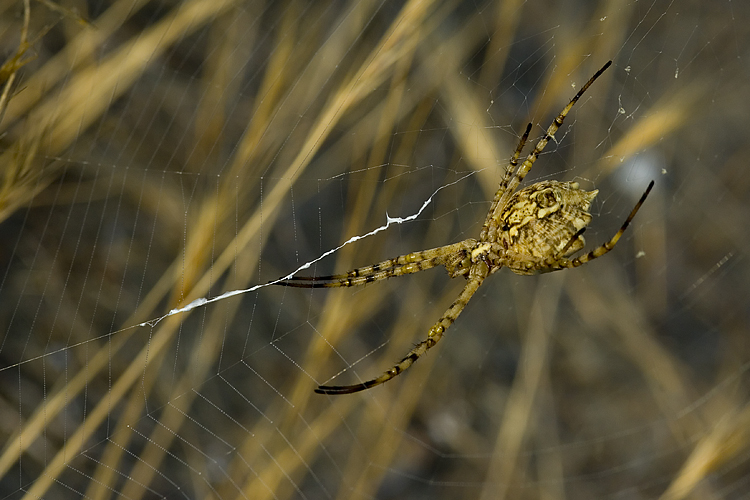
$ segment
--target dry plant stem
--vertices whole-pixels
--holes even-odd
[[[20,68],[27,63],[30,59],[21,59],[28,49],[28,33],[30,18],[30,0],[24,0],[24,18],[20,36],[19,46],[15,55],[0,67],[0,82],[7,78],[0,97],[0,124],[2,122],[9,99],[11,90],[17,73]]]
[[[583,249],[586,243],[582,235],[592,218],[588,210],[598,191],[584,192],[576,182],[542,181],[520,190],[516,190],[574,105],[599,76],[611,65],[610,61],[594,74],[555,118],[532,151],[519,166],[518,162],[531,130],[531,123],[526,129],[506,168],[504,176],[494,197],[478,239],[469,239],[454,244],[404,255],[342,274],[319,277],[294,276],[274,284],[300,288],[324,288],[358,286],[443,265],[452,278],[462,276],[468,280],[460,295],[430,329],[426,339],[417,344],[404,358],[378,377],[358,384],[342,386],[320,386],[314,391],[323,394],[350,394],[382,384],[406,370],[440,341],[446,331],[458,317],[487,276],[506,266],[519,275],[527,275],[578,267],[611,251],[635,216],[654,185],[652,181],[619,230],[609,241],[582,256],[571,259],[566,258]]]

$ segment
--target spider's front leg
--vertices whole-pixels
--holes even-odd
[[[475,261],[474,256],[478,243],[476,239],[467,239],[462,242],[462,247],[457,251],[451,254],[446,255],[443,263],[450,277],[454,278],[459,276],[463,276],[468,279],[472,265]]]
[[[440,266],[445,265],[452,277],[459,275],[466,274],[467,270],[463,270],[464,264],[462,255],[475,246],[476,240],[468,239],[461,242],[427,250],[407,254],[372,265],[354,269],[342,274],[312,277],[296,275],[288,278],[281,278],[268,284],[291,287],[304,288],[324,288],[357,286],[383,280],[390,278],[418,272]]]
[[[435,346],[441,339],[446,330],[452,325],[489,273],[489,269],[482,261],[471,266],[468,276],[468,281],[460,294],[439,320],[429,330],[427,339],[419,343],[400,361],[379,377],[357,384],[345,386],[320,386],[315,389],[315,393],[334,395],[355,393],[382,384],[395,377],[407,369],[431,348]]]

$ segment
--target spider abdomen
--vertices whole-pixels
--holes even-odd
[[[518,274],[533,274],[544,271],[549,267],[548,262],[573,254],[583,248],[586,243],[582,235],[575,235],[590,223],[592,217],[588,210],[599,190],[583,191],[576,182],[562,182],[551,180],[537,183],[523,189],[514,194],[501,212],[499,226],[502,230],[498,237],[504,240],[505,254],[505,265]]]

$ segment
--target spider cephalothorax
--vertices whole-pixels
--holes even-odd
[[[570,110],[587,88],[610,66],[611,60],[587,82],[555,119],[522,164],[518,166],[518,161],[531,129],[528,125],[507,167],[503,178],[493,200],[478,239],[468,239],[454,244],[404,255],[372,265],[352,270],[344,274],[318,277],[295,276],[291,278],[278,280],[273,284],[306,288],[355,286],[444,265],[451,277],[463,276],[467,281],[461,293],[439,320],[429,329],[427,338],[418,344],[397,364],[377,378],[349,386],[320,386],[314,391],[325,394],[343,394],[356,392],[384,383],[410,367],[416,360],[441,339],[443,334],[456,319],[487,276],[506,266],[517,274],[526,275],[577,267],[603,255],[612,249],[637,213],[653,186],[652,181],[619,230],[609,241],[586,254],[572,259],[567,258],[584,247],[585,241],[582,234],[592,217],[588,210],[598,191],[583,191],[576,182],[542,181],[517,191],[516,190],[548,142],[559,128]]]

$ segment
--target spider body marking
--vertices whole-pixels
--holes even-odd
[[[413,273],[443,265],[452,279],[462,275],[467,281],[457,298],[428,332],[427,338],[419,343],[400,361],[377,378],[346,386],[318,386],[314,392],[331,395],[353,393],[382,384],[406,370],[428,350],[436,345],[487,277],[505,266],[518,275],[528,275],[578,267],[612,250],[644,202],[654,185],[652,181],[621,227],[609,241],[589,252],[576,258],[568,258],[585,247],[585,241],[582,235],[592,218],[588,211],[599,190],[583,191],[576,182],[542,181],[516,191],[540,154],[562,124],[569,111],[593,82],[612,64],[610,60],[586,83],[553,121],[532,151],[519,166],[519,159],[532,127],[529,123],[507,167],[502,180],[492,202],[478,239],[468,239],[454,244],[404,255],[342,274],[317,277],[294,276],[273,284],[299,288],[342,287],[355,286]]]

